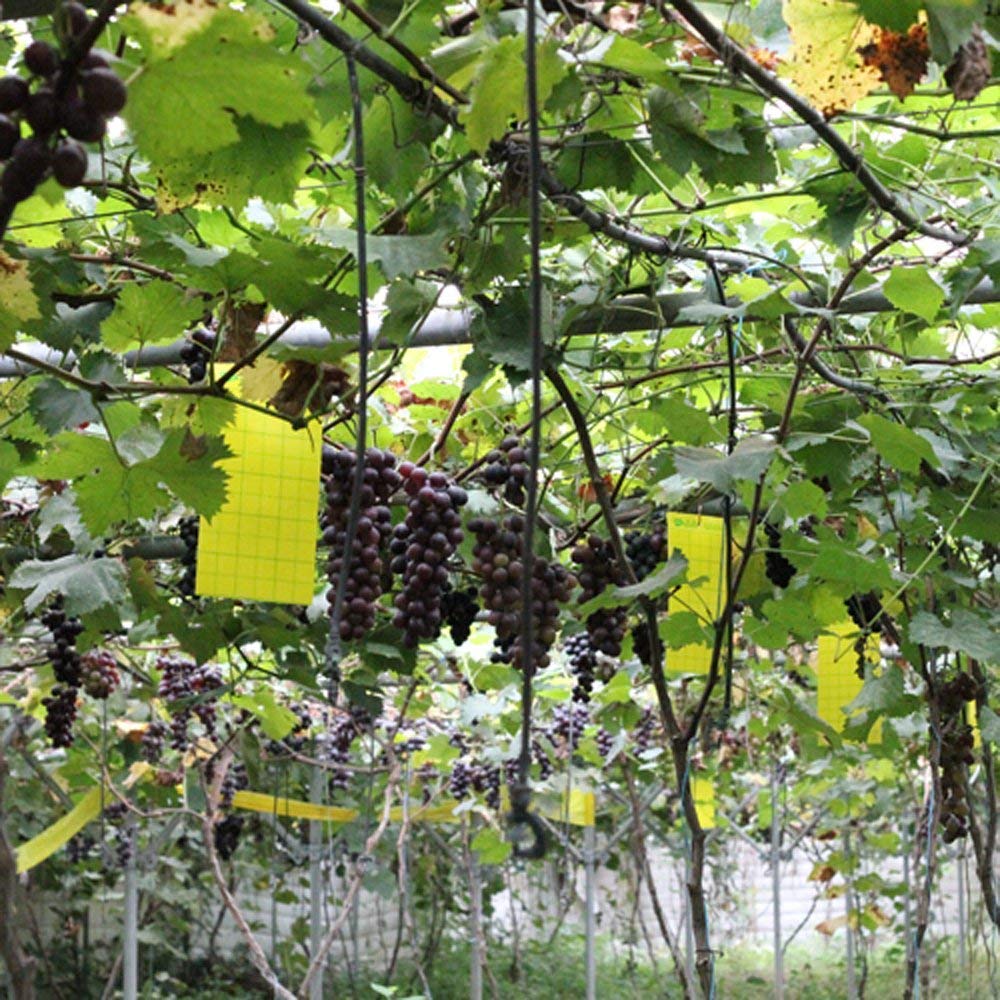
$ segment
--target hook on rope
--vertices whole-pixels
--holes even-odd
[[[538,816],[529,811],[530,791],[528,785],[518,784],[511,791],[511,809],[506,818],[508,837],[513,846],[513,853],[516,858],[528,860],[537,860],[544,857],[547,847],[547,839],[544,827]]]

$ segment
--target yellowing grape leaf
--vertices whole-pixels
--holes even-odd
[[[167,5],[146,3],[135,6],[132,12],[136,23],[143,29],[161,57],[185,43],[189,36],[197,33],[215,16],[218,6],[214,0],[188,0],[184,3]]]
[[[879,73],[875,68],[865,65],[858,50],[876,42],[876,29],[860,16],[856,6],[849,0],[786,0],[783,7],[783,16],[793,38],[793,48],[788,71],[795,88],[828,118],[851,107],[879,84]]]
[[[10,257],[0,250],[0,349],[4,350],[12,344],[18,331],[19,325],[25,321],[40,318],[38,299],[28,271],[28,262]]]

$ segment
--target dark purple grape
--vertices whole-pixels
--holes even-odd
[[[79,185],[83,180],[87,172],[88,159],[86,151],[79,143],[72,140],[64,140],[55,148],[52,158],[53,174],[58,183],[64,187],[70,188]]]
[[[24,110],[25,119],[36,135],[45,136],[52,132],[57,126],[59,122],[59,107],[54,92],[48,88],[42,88],[30,95]]]
[[[50,161],[50,154],[45,144],[35,138],[19,140],[14,147],[0,182],[5,196],[15,202],[24,200],[32,194],[43,178]]]
[[[0,78],[0,113],[7,113],[20,110],[27,102],[30,92],[28,84],[25,80],[18,76],[11,75]]]
[[[80,670],[82,687],[87,694],[96,699],[101,700],[106,700],[117,687],[120,679],[115,658],[111,653],[105,650],[91,650],[80,657]]]
[[[80,62],[80,70],[87,70],[101,68],[109,68],[111,64],[111,56],[107,53],[96,49],[92,49],[84,55]]]
[[[86,8],[80,3],[73,0],[71,2],[64,4],[63,9],[70,36],[75,38],[83,33],[86,29],[90,21]]]
[[[98,142],[105,136],[106,124],[104,117],[94,112],[84,105],[79,98],[65,100],[60,111],[60,123],[70,137],[85,142]]]
[[[31,42],[24,51],[24,62],[29,71],[37,76],[48,77],[57,72],[59,65],[59,57],[55,48],[43,40],[38,39]]]
[[[5,160],[9,157],[20,138],[20,126],[15,120],[5,115],[0,115],[0,160]]]
[[[104,116],[111,116],[122,110],[127,100],[127,89],[125,83],[110,69],[98,68],[81,73],[82,94],[85,105],[94,113]]]

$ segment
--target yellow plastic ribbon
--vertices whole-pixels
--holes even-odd
[[[100,814],[102,803],[101,787],[98,786],[87,792],[68,813],[34,837],[16,849],[17,870],[19,874],[29,870],[48,858],[62,847],[75,835]]]

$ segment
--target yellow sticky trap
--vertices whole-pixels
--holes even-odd
[[[696,812],[701,827],[706,830],[714,828],[716,824],[715,800],[714,785],[711,779],[703,775],[695,775],[690,778],[690,786]]]
[[[858,628],[852,621],[846,620],[829,627],[829,634],[819,636],[816,670],[817,676],[817,715],[841,733],[850,721],[843,709],[855,699],[862,689],[864,681],[857,674],[857,656],[855,645],[858,635]],[[879,634],[871,634],[867,640],[867,653],[877,657],[879,649]],[[870,743],[881,742],[881,718],[871,729],[868,739]]]
[[[973,747],[977,749],[981,746],[981,734],[978,719],[978,707],[976,701],[972,701],[967,704],[966,717],[967,724],[971,727],[973,736]]]
[[[579,789],[573,789],[564,794],[560,809],[538,809],[542,814],[555,821],[577,826],[593,826],[595,822],[595,796],[593,792]]]
[[[102,800],[100,785],[87,792],[68,813],[34,837],[16,849],[17,873],[22,873],[36,866],[56,852],[100,813]]]
[[[715,621],[721,612],[724,602],[725,561],[724,544],[724,518],[693,514],[671,513],[668,517],[668,542],[671,552],[679,549],[688,561],[687,579],[701,583],[683,583],[671,597],[669,608],[671,612],[686,611],[693,612],[705,621]],[[681,648],[668,650],[666,654],[667,672],[674,674],[687,673],[704,674],[710,671],[712,648],[705,644],[691,644]]]
[[[201,517],[197,551],[196,592],[200,595],[309,605],[314,593],[321,445],[317,427],[294,430],[287,422],[246,407],[238,407],[234,422],[223,433],[232,456],[220,463],[229,476],[227,501],[210,522]]]

